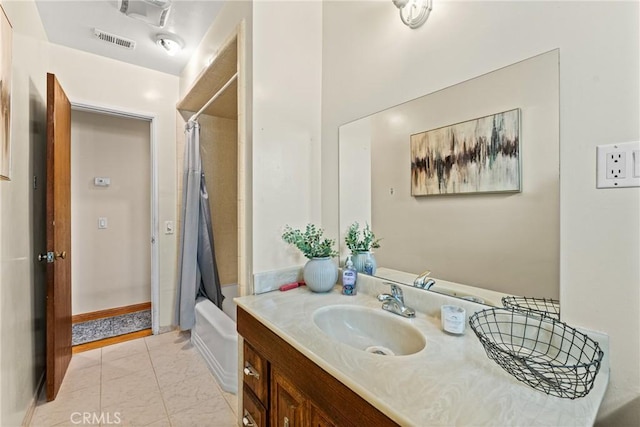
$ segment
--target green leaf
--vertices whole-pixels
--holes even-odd
[[[284,241],[297,247],[307,258],[328,257],[334,257],[339,254],[334,248],[335,240],[326,238],[323,238],[323,229],[317,227],[313,224],[307,224],[304,232],[298,229],[294,229],[286,224],[282,237]]]
[[[372,232],[368,223],[365,226],[363,230],[360,230],[359,222],[354,222],[348,229],[345,238],[345,244],[352,252],[363,251],[369,251],[372,249],[380,247],[380,239],[376,238],[374,233]]]

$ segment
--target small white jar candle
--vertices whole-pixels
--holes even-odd
[[[462,334],[465,332],[466,322],[466,312],[464,308],[453,305],[443,305],[441,308],[441,321],[443,330],[449,333],[456,334]]]

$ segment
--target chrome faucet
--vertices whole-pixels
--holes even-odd
[[[435,280],[431,279],[426,280],[428,276],[432,273],[428,270],[426,270],[417,277],[414,281],[413,286],[419,288],[428,290],[435,284]]]
[[[403,293],[401,289],[398,285],[388,283],[391,287],[391,294],[381,294],[377,297],[379,301],[383,302],[382,308],[392,313],[397,314],[404,317],[410,318],[415,317],[415,310],[411,308],[404,305],[404,300]]]

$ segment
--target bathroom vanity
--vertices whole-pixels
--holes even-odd
[[[609,378],[608,341],[605,335],[587,331],[588,335],[599,342],[605,355],[593,389],[587,396],[573,400],[549,396],[518,381],[488,359],[482,346],[468,326],[464,335],[450,335],[441,330],[439,314],[441,304],[455,304],[464,307],[468,315],[487,306],[403,286],[405,303],[416,310],[416,318],[408,319],[383,311],[375,295],[389,292],[389,286],[377,279],[365,277],[359,285],[359,294],[353,297],[341,295],[337,287],[327,294],[316,294],[303,287],[288,292],[274,292],[237,298],[238,311],[237,328],[244,340],[243,371],[243,414],[245,423],[254,422],[258,426],[306,426],[391,425],[416,426],[439,425],[542,425],[589,426],[594,423]],[[358,349],[349,339],[349,332],[326,329],[318,320],[353,312],[361,313],[372,322],[389,321],[392,327],[376,326],[383,334],[395,330],[400,335],[411,332],[404,341],[416,341],[415,331],[421,335],[420,344],[401,348],[397,355],[387,356]]]
[[[244,337],[243,352],[243,422],[260,426],[328,426],[365,425],[377,426],[396,425],[393,421],[270,330],[245,310],[238,308],[238,331]]]

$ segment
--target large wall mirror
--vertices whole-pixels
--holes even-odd
[[[344,235],[352,222],[369,223],[377,237],[382,237],[381,247],[375,250],[379,276],[384,277],[385,270],[401,271],[413,278],[426,269],[431,271],[431,277],[506,294],[559,299],[559,51],[553,50],[343,125],[339,128],[340,160],[340,205],[341,259],[349,253],[344,244]],[[410,136],[419,133],[514,109],[520,109],[520,192],[456,194],[420,196],[411,196],[411,167]]]

